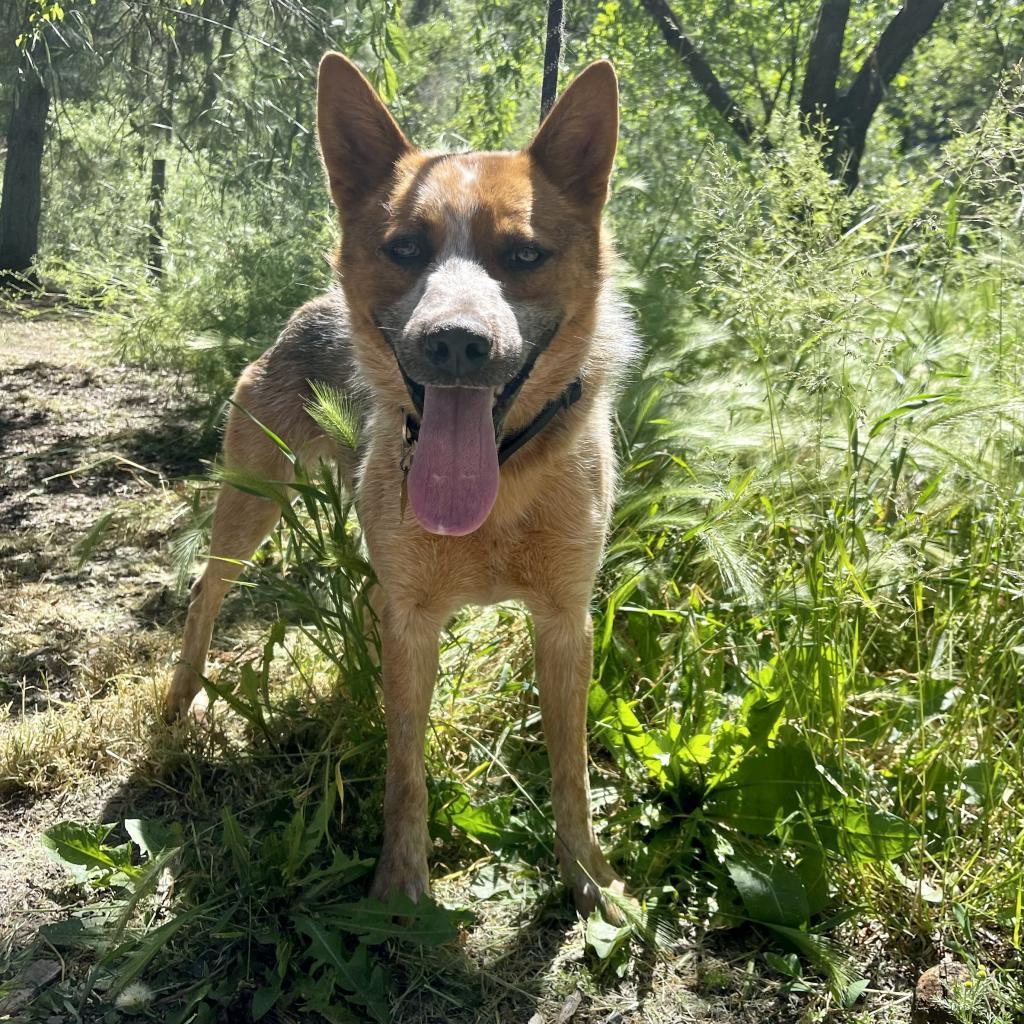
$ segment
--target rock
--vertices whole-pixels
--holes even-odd
[[[26,966],[12,984],[0,1001],[0,1012],[5,1020],[29,1004],[37,991],[50,983],[61,973],[61,965],[53,960],[37,960]]]
[[[953,962],[946,962],[935,966],[924,972],[919,979],[916,986],[911,1011],[911,1024],[958,1024],[958,1019],[951,1010],[950,996],[953,988],[970,980],[972,975],[965,965]]]
[[[567,997],[562,1006],[557,1017],[556,1024],[568,1024],[579,1008],[583,998],[582,993],[578,989]]]

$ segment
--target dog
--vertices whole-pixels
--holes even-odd
[[[442,627],[462,607],[515,599],[525,604],[534,622],[536,675],[551,770],[558,859],[579,911],[587,915],[601,899],[601,889],[624,890],[597,843],[591,818],[586,721],[592,658],[591,594],[610,521],[616,478],[612,417],[616,385],[636,348],[635,328],[611,281],[613,251],[601,225],[618,138],[618,83],[610,62],[593,62],[567,88],[524,151],[450,154],[419,151],[408,141],[372,86],[345,56],[328,52],[319,66],[316,121],[321,156],[342,231],[334,262],[341,287],[300,307],[271,348],[240,375],[225,431],[222,460],[228,468],[288,483],[292,466],[259,425],[267,427],[297,452],[337,459],[346,485],[352,488],[376,582],[370,599],[379,625],[387,743],[383,841],[371,891],[383,900],[395,889],[416,901],[428,891],[428,834],[424,746]],[[279,505],[224,484],[217,499],[209,561],[191,593],[181,653],[165,698],[168,717],[183,715],[200,689],[215,617],[228,588],[279,518]],[[365,441],[357,455],[330,441],[306,411],[313,382],[325,382],[358,402]]]

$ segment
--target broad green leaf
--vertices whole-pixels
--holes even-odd
[[[894,860],[913,847],[918,839],[918,833],[905,821],[895,815],[847,803],[844,810],[839,837],[842,851],[849,856],[867,860]]]
[[[295,915],[292,919],[296,929],[311,940],[309,953],[331,971],[336,984],[365,1006],[375,1020],[385,1022],[390,1018],[384,995],[384,978],[380,966],[370,964],[366,946],[358,945],[349,956],[346,952],[343,936],[325,925],[322,921],[303,915]]]
[[[153,858],[168,850],[182,845],[182,830],[180,824],[174,822],[170,826],[155,820],[133,819],[126,819],[124,823],[125,828],[131,838],[149,858]]]
[[[866,991],[869,981],[865,978],[854,981],[848,985],[843,993],[841,1002],[844,1009],[851,1009]]]
[[[47,829],[41,838],[41,842],[48,855],[67,869],[76,882],[94,881],[103,883],[127,881],[138,873],[138,869],[131,864],[131,845],[109,846],[104,842],[115,826],[111,824],[90,826],[71,822],[65,822]]]
[[[410,54],[401,22],[394,20],[388,20],[385,27],[386,47],[399,63],[406,63],[410,58]]]
[[[509,815],[509,804],[507,800],[498,799],[486,805],[473,806],[468,795],[464,794],[437,815],[439,821],[454,826],[466,834],[487,844],[505,838]]]
[[[628,923],[621,926],[616,926],[606,921],[601,915],[599,911],[595,909],[588,918],[586,928],[586,941],[600,959],[607,960],[615,956],[629,940],[632,930]]]
[[[367,874],[373,868],[374,862],[371,858],[358,859],[341,850],[335,850],[331,863],[326,867],[314,869],[297,881],[306,899],[311,899],[322,891],[330,890],[331,896],[350,882]]]
[[[473,919],[467,911],[446,909],[425,896],[416,904],[406,895],[394,892],[386,902],[372,897],[349,903],[332,904],[321,908],[320,918],[334,927],[359,936],[364,943],[376,944],[393,938],[426,946],[438,946],[455,939],[461,929]]]
[[[485,803],[474,803],[469,794],[459,782],[452,782],[441,790],[446,803],[433,815],[433,826],[455,828],[492,850],[515,848],[535,844],[535,835],[512,817],[512,798],[507,796],[492,799]]]
[[[251,1010],[252,1019],[257,1022],[268,1013],[274,1007],[281,995],[281,980],[275,977],[271,983],[256,990],[253,996]]]
[[[802,977],[802,972],[799,957],[795,954],[780,955],[769,951],[765,953],[765,960],[772,969],[786,977],[796,979]]]
[[[771,833],[785,820],[798,813],[817,814],[839,797],[818,771],[815,759],[807,747],[795,740],[744,758],[724,781],[720,781],[708,800],[706,812],[751,835],[766,835]]]
[[[830,892],[828,882],[828,862],[824,851],[817,845],[809,845],[804,848],[795,868],[803,883],[807,896],[810,915],[813,916],[822,912],[827,908],[830,898]]]
[[[766,745],[770,739],[774,739],[778,724],[785,709],[785,701],[780,691],[767,689],[754,685],[744,699],[740,710],[739,723],[747,729],[752,747]]]
[[[797,927],[806,923],[810,915],[808,900],[804,885],[796,871],[780,859],[738,853],[726,863],[728,873],[740,896],[747,914],[751,920],[761,923]]]

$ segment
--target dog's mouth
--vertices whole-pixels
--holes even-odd
[[[496,394],[493,388],[419,386],[423,391],[415,452],[407,480],[409,504],[420,525],[430,533],[460,536],[475,532],[487,518],[497,497],[499,482],[499,463],[494,418]]]
[[[412,512],[423,529],[435,534],[461,536],[474,532],[487,520],[497,498],[501,462],[539,431],[559,407],[567,407],[578,398],[578,380],[557,400],[549,403],[529,426],[513,438],[502,440],[506,415],[532,372],[535,361],[559,328],[556,321],[515,374],[500,386],[458,386],[426,384],[413,380],[395,354],[408,393],[418,416],[418,423],[410,414],[406,419],[407,443],[416,442],[407,478],[407,495]]]

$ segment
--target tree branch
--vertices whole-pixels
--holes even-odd
[[[802,121],[805,125],[827,115],[834,100],[839,71],[841,55],[850,8],[850,0],[822,0],[809,48],[807,65],[800,98],[800,110]]]
[[[864,62],[851,85],[840,100],[843,115],[855,132],[866,131],[884,95],[885,90],[916,46],[928,32],[944,6],[946,0],[905,0],[903,5],[884,30],[876,45]]]
[[[755,127],[751,119],[739,106],[719,80],[700,51],[686,36],[678,19],[665,0],[640,0],[643,6],[655,21],[669,47],[680,57],[694,81],[712,106],[723,118],[741,140],[749,143],[755,132]]]

